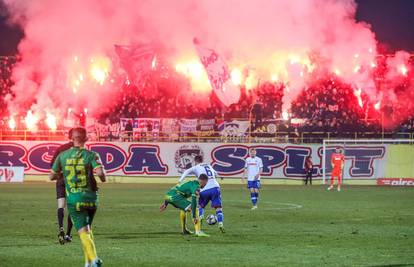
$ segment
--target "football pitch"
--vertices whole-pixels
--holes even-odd
[[[259,201],[259,210],[250,210],[249,192],[241,185],[224,185],[222,189],[226,234],[221,234],[216,226],[203,225],[205,232],[211,235],[208,239],[181,235],[177,210],[169,206],[166,212],[160,214],[159,209],[164,193],[172,184],[103,184],[100,191],[101,203],[94,221],[94,232],[98,255],[104,260],[104,266],[336,266],[414,266],[414,188],[363,186],[345,186],[342,192],[328,192],[321,186],[268,185],[264,184]],[[84,266],[83,256],[79,239],[73,231],[73,242],[62,246],[57,241],[56,205],[54,183],[49,183],[0,184],[0,266]],[[213,213],[213,209],[207,208],[205,215]],[[190,219],[187,224],[192,228]]]

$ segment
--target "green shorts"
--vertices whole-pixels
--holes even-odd
[[[74,226],[77,231],[84,227],[88,225],[92,226],[92,222],[97,209],[97,202],[78,202],[74,203],[68,203],[67,205],[68,211]]]
[[[177,195],[166,195],[165,200],[169,203],[173,205],[175,207],[181,210],[186,211],[191,207],[191,201],[190,201],[186,198],[183,196],[179,194],[175,194]]]

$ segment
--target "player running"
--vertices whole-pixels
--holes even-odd
[[[333,170],[332,170],[330,187],[327,188],[328,191],[334,188],[334,179],[336,176],[338,180],[337,191],[341,191],[342,178],[343,174],[344,160],[345,160],[344,156],[339,148],[335,148],[335,153],[332,154],[331,158],[331,162]]]
[[[217,173],[210,164],[203,163],[203,159],[201,155],[197,155],[194,159],[196,165],[186,170],[180,177],[179,182],[180,184],[189,175],[193,174],[198,178],[201,174],[205,174],[208,178],[208,181],[205,187],[200,190],[199,203],[199,215],[201,220],[203,219],[204,209],[211,200],[211,206],[215,209],[219,228],[222,233],[225,233],[224,226],[224,216],[222,208],[222,203],[220,186],[216,179]]]
[[[106,181],[105,173],[100,161],[99,155],[94,152],[85,149],[84,145],[87,140],[86,130],[83,128],[73,128],[72,133],[73,147],[59,154],[53,165],[50,179],[54,180],[59,178],[59,173],[62,172],[64,180],[67,198],[67,207],[75,227],[78,232],[82,245],[85,257],[85,266],[88,267],[102,266],[102,261],[98,258],[95,247],[91,226],[95,214],[98,206],[98,200],[97,185],[94,176],[94,171],[103,183]]]
[[[195,235],[198,237],[208,237],[209,235],[201,231],[201,223],[198,212],[197,207],[197,196],[199,193],[200,188],[204,188],[208,181],[208,177],[204,174],[201,174],[198,178],[198,180],[189,181],[175,186],[170,189],[166,194],[164,202],[160,207],[160,212],[162,212],[167,208],[168,204],[171,204],[178,209],[180,209],[180,220],[183,234],[193,234],[187,229],[186,222],[186,212],[192,212],[192,216],[195,230]],[[187,199],[191,197],[191,202]]]
[[[69,213],[67,220],[67,229],[66,234],[63,226],[64,216],[64,211],[66,204],[66,198],[65,185],[63,177],[61,172],[56,174],[60,176],[56,180],[56,184],[57,206],[58,204],[57,215],[59,228],[58,235],[58,242],[62,245],[66,242],[72,242],[71,230],[73,225]],[[69,149],[73,147],[73,142],[68,142],[58,147],[51,161],[51,167],[52,167],[56,159],[60,153]],[[72,139],[72,132],[70,129],[69,134],[69,139]]]
[[[242,180],[243,184],[247,173],[247,178],[248,182],[247,186],[250,191],[251,200],[253,207],[250,209],[254,210],[257,209],[257,204],[259,196],[259,190],[261,187],[260,179],[260,175],[263,170],[263,165],[262,160],[258,157],[256,155],[257,152],[255,148],[251,148],[249,152],[250,156],[246,158],[245,165],[245,169],[242,178]]]

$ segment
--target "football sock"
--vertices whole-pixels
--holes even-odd
[[[181,210],[180,213],[180,222],[182,230],[182,231],[186,230],[186,212]]]
[[[86,252],[85,246],[82,241],[82,240],[81,238],[81,243],[82,247],[83,255],[85,259],[85,266],[89,266],[89,261],[88,254]],[[80,233],[79,236],[80,238]]]
[[[201,207],[199,207],[199,215],[200,219],[203,218],[203,208]]]
[[[201,230],[201,222],[199,218],[198,209],[196,212],[196,218],[198,218],[197,222],[194,226],[196,234],[197,232],[198,234]]]
[[[58,208],[57,211],[58,222],[59,228],[62,228],[63,227],[64,213],[64,209],[62,208]]]
[[[91,262],[97,258],[97,255],[95,245],[90,233],[86,232],[83,232],[79,233],[80,238],[83,248],[85,256],[85,260],[87,259],[88,262]]]
[[[250,194],[251,196],[251,201],[254,206],[256,205],[257,201],[256,193],[251,192]]]
[[[94,236],[92,230],[92,228],[90,228],[90,231],[89,231],[91,239],[94,241]]]
[[[220,209],[216,209],[217,222],[218,221],[220,223],[222,223],[224,218],[223,211]]]
[[[256,192],[255,194],[256,200],[256,204],[257,204],[259,197],[259,192]]]
[[[67,230],[66,234],[70,236],[73,224],[71,219],[70,215],[68,215],[67,222]]]

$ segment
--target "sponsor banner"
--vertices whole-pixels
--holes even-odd
[[[248,155],[249,148],[256,147],[257,155],[262,158],[263,166],[262,178],[303,178],[305,174],[305,160],[311,154],[314,165],[313,177],[322,177],[322,145],[262,144],[256,144],[249,146],[245,144],[199,143],[158,143],[88,142],[87,148],[99,154],[106,170],[109,175],[136,176],[146,175],[151,176],[179,176],[183,170],[194,164],[194,156],[199,154],[203,155],[206,162],[211,164],[221,177],[240,177],[244,171],[245,159]],[[24,166],[26,174],[44,174],[50,172],[50,161],[59,144],[55,142],[20,141],[18,142],[0,142],[0,166]],[[378,177],[385,177],[385,171],[387,167],[388,145],[348,145],[345,151],[344,179],[374,179]],[[327,163],[334,151],[335,147],[327,147]],[[330,163],[326,171],[328,179],[331,171]]]
[[[0,183],[3,182],[23,182],[24,176],[24,167],[0,167]]]
[[[249,121],[231,120],[233,121],[225,121],[221,123],[218,125],[218,129],[220,133],[221,136],[226,137],[239,137],[246,136],[248,132],[247,133],[249,126]]]
[[[377,179],[377,185],[384,186],[414,186],[414,178],[379,178],[381,179]]]

